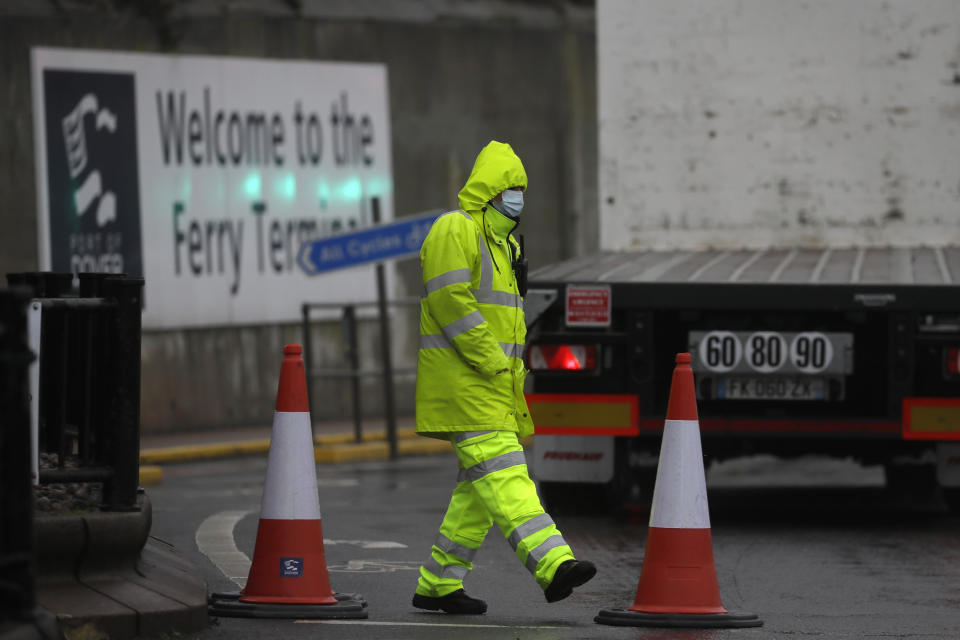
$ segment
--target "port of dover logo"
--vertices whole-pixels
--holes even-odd
[[[280,573],[281,577],[294,577],[298,578],[302,576],[304,563],[303,558],[281,558],[280,563]]]
[[[48,69],[43,72],[51,263],[53,271],[125,273],[134,277],[143,275],[134,78],[132,73],[107,73]]]

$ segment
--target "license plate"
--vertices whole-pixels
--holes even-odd
[[[822,401],[827,399],[826,388],[826,380],[819,378],[750,377],[723,377],[715,380],[715,397],[719,399],[742,400],[817,400]]]

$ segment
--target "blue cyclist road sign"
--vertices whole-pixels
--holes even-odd
[[[308,275],[315,275],[328,271],[374,262],[378,262],[417,254],[432,224],[443,212],[435,211],[429,213],[355,231],[306,242],[300,246],[297,261],[303,271]]]

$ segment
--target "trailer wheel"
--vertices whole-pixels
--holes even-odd
[[[636,496],[638,501],[648,506],[652,503],[657,473],[657,466],[651,467],[648,466],[635,469],[634,474],[636,485]]]
[[[623,510],[630,486],[614,480],[607,483],[573,483],[540,481],[539,486],[541,500],[547,512],[560,515],[610,515]]]
[[[898,492],[934,491],[937,485],[936,467],[931,464],[901,464],[887,463],[884,468],[887,489]]]
[[[550,513],[562,515],[596,515],[602,511],[604,501],[600,498],[605,485],[601,484],[554,482],[540,482],[540,495],[545,509]]]
[[[944,501],[952,512],[956,513],[960,513],[960,488],[942,488],[942,494]]]

